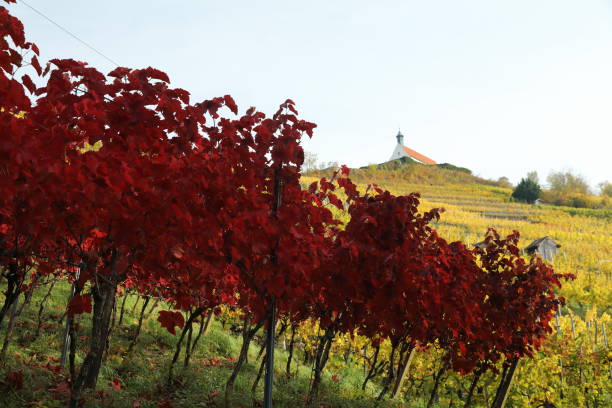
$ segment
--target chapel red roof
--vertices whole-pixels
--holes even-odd
[[[415,159],[425,164],[436,165],[434,164],[438,164],[433,160],[405,146],[403,146],[403,150],[410,156]]]

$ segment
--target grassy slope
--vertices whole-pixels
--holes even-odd
[[[183,370],[180,358],[175,369],[176,378],[171,386],[167,386],[167,372],[178,336],[173,336],[160,326],[154,313],[145,321],[138,345],[125,361],[122,356],[136,327],[140,307],[131,312],[136,296],[129,296],[122,328],[114,328],[109,357],[102,369],[97,392],[87,396],[86,407],[132,407],[137,400],[141,407],[222,407],[224,386],[232,368],[232,362],[226,358],[237,357],[240,347],[240,337],[234,335],[215,321],[208,334],[202,338],[189,368]],[[58,322],[69,293],[68,285],[57,285],[46,308],[44,322],[48,325],[37,339],[33,341],[39,302],[46,291],[46,287],[35,293],[32,303],[24,312],[15,331],[6,364],[0,368],[0,380],[9,372],[22,371],[24,376],[24,388],[19,390],[0,384],[0,407],[65,407],[67,394],[62,388],[66,375],[54,372],[60,353],[60,340],[62,329]],[[342,374],[342,384],[325,377],[320,403],[324,406],[343,407],[371,407],[375,405],[372,396],[376,390],[370,389],[363,394],[359,389],[363,375],[354,368],[347,367]],[[276,359],[277,373],[274,393],[276,407],[300,407],[307,392],[310,372],[308,367],[299,364],[297,376],[290,378],[284,375],[287,353],[279,348]],[[232,407],[253,407],[251,387],[259,365],[255,358],[259,349],[259,344],[253,344],[250,353],[250,360],[236,382]],[[89,315],[81,320],[80,338],[77,365],[81,363],[89,331]],[[110,385],[112,381],[117,381],[123,389],[119,390]],[[261,401],[262,381],[255,399]],[[167,400],[171,405],[162,405]]]
[[[394,182],[425,184],[471,184],[494,185],[494,182],[472,175],[469,169],[457,167],[447,163],[434,166],[420,164],[408,158],[395,160],[377,165],[370,165],[359,169],[351,170],[351,178],[359,182],[381,184],[385,182]],[[327,169],[325,170],[318,170],[309,172],[307,176],[318,177],[329,176],[331,171]]]

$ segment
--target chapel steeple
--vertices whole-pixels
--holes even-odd
[[[396,135],[397,141],[397,143],[403,146],[404,144],[404,136],[401,132],[401,130],[398,130],[398,134]]]
[[[407,157],[418,162],[423,164],[434,165],[437,163],[428,157],[413,150],[404,145],[404,136],[399,129],[396,136],[397,142],[396,146],[390,159],[388,160],[395,160],[399,159],[403,157]]]

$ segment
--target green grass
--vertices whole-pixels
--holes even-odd
[[[188,368],[183,370],[182,355],[176,365],[174,380],[168,385],[168,368],[178,336],[172,335],[156,321],[157,313],[153,312],[145,322],[137,346],[127,359],[122,357],[136,328],[140,305],[132,312],[136,296],[130,296],[126,304],[126,313],[122,327],[115,327],[111,338],[110,351],[101,371],[96,392],[86,393],[84,407],[223,407],[224,387],[234,365],[228,358],[237,357],[242,339],[223,328],[219,322],[214,322],[210,330],[201,340]],[[4,364],[0,368],[0,380],[5,379],[8,372],[22,372],[24,380],[23,388],[17,389],[6,382],[0,385],[0,407],[65,407],[67,398],[66,381],[69,376],[66,370],[59,370],[58,361],[60,354],[62,327],[59,321],[69,294],[68,284],[57,284],[45,309],[44,321],[47,325],[38,338],[33,340],[39,303],[48,287],[42,287],[36,291],[31,304],[19,319]],[[349,364],[338,373],[342,381],[336,382],[326,372],[320,395],[320,407],[378,407],[398,406],[385,403],[376,405],[374,395],[378,391],[374,385],[363,393],[360,388],[364,372]],[[309,387],[310,367],[297,364],[297,374],[288,377],[284,372],[288,353],[280,348],[276,351],[276,374],[274,386],[275,407],[302,407]],[[249,359],[235,383],[231,407],[254,407],[251,387],[260,363],[256,358],[261,337],[257,337],[250,350]],[[82,363],[90,327],[90,315],[83,315],[79,320],[77,367]],[[260,381],[259,389],[255,395],[256,406],[261,402],[264,382]],[[221,365],[211,365],[211,359],[223,359]],[[111,384],[113,380],[123,389],[116,389]],[[4,326],[0,333],[3,339],[6,330]]]

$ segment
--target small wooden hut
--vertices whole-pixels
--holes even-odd
[[[550,261],[556,256],[561,245],[557,244],[554,240],[547,236],[537,239],[523,250],[532,256],[536,254],[540,255],[544,259]]]

